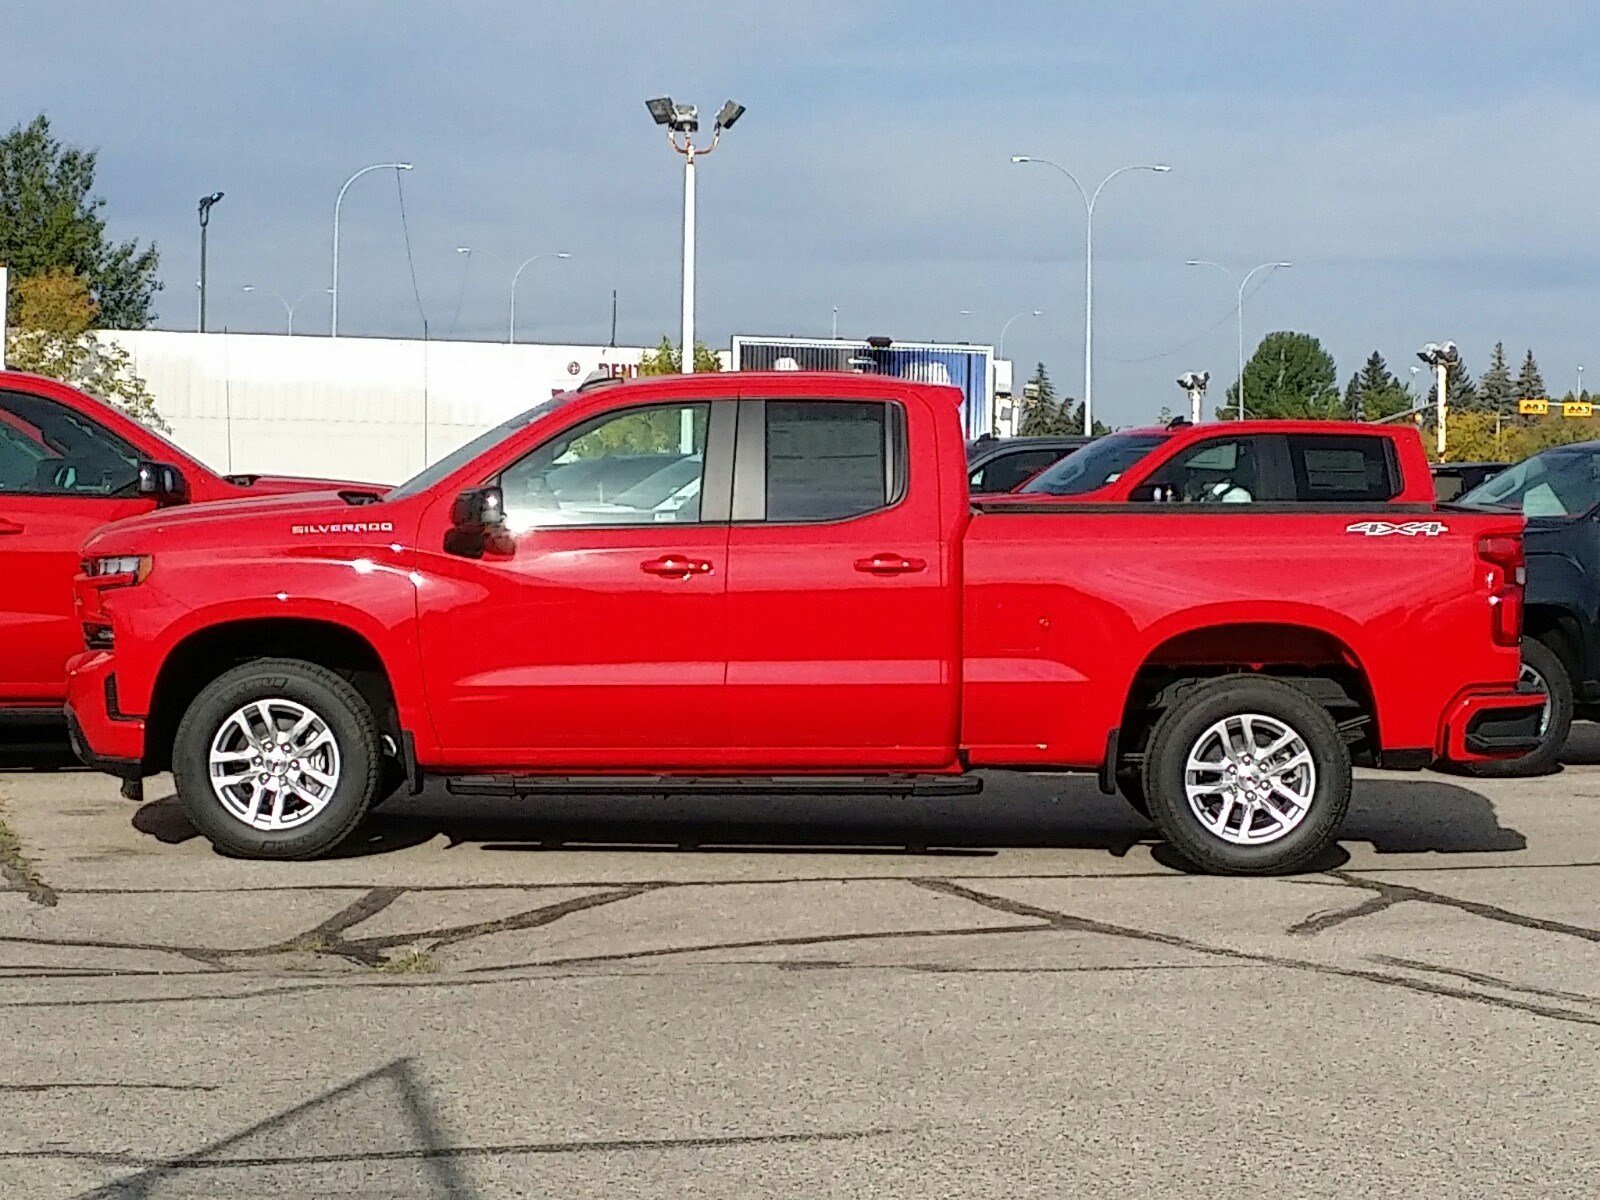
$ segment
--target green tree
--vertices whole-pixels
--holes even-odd
[[[1073,401],[1069,398],[1059,400],[1044,363],[1039,362],[1034,374],[1024,386],[1023,413],[1017,432],[1022,436],[1056,436],[1077,433],[1081,425],[1081,417],[1078,424],[1073,424]]]
[[[63,146],[51,136],[49,120],[42,114],[25,126],[18,124],[0,139],[0,262],[11,268],[12,284],[61,270],[85,281],[100,325],[115,328],[140,328],[150,324],[153,295],[160,285],[155,278],[158,256],[154,246],[141,247],[132,241],[117,243],[106,237],[102,200],[93,194],[97,152]]]
[[[638,374],[646,376],[658,376],[680,374],[682,369],[681,349],[664,334],[658,346],[642,355]],[[695,372],[700,373],[713,373],[721,370],[721,361],[705,344],[697,341],[695,345]]]
[[[1513,385],[1514,398],[1518,400],[1547,398],[1547,390],[1531,348],[1527,352],[1523,364]]]
[[[1447,394],[1447,404],[1450,411],[1470,412],[1483,409],[1477,395],[1477,385],[1466,369],[1462,358],[1458,356],[1446,369]],[[1437,382],[1430,386],[1427,397],[1427,407],[1423,414],[1424,423],[1431,429],[1436,423]]]
[[[1375,350],[1371,353],[1360,371],[1352,375],[1346,387],[1343,401],[1345,413],[1350,419],[1372,421],[1402,413],[1414,406],[1414,400],[1411,394],[1390,371],[1382,354]]]
[[[26,279],[16,286],[15,325],[6,335],[6,361],[13,368],[63,380],[103,400],[145,424],[165,432],[168,428],[155,410],[154,401],[143,380],[135,373],[129,352],[92,332],[99,313],[84,281],[64,271],[53,271]]]
[[[1313,335],[1297,332],[1279,331],[1267,334],[1245,366],[1244,380],[1246,414],[1251,417],[1332,419],[1342,415],[1342,402],[1337,383],[1336,362]],[[1238,383],[1229,388],[1227,412],[1238,412]]]
[[[1485,411],[1506,414],[1514,411],[1516,397],[1505,354],[1503,342],[1497,341],[1491,356],[1491,366],[1479,377],[1476,399],[1477,406]],[[1459,407],[1452,402],[1453,407]]]

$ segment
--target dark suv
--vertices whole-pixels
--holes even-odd
[[[1084,436],[1041,436],[1002,438],[985,436],[967,443],[970,493],[977,495],[1005,493],[1013,490],[1025,480],[1093,440]]]

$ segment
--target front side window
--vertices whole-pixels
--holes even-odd
[[[1135,499],[1194,504],[1249,503],[1263,498],[1260,442],[1254,437],[1210,439],[1187,449],[1159,468],[1139,489]]]
[[[1590,451],[1555,450],[1542,453],[1510,467],[1462,496],[1457,503],[1473,507],[1514,509],[1529,517],[1563,517],[1583,514],[1600,503],[1600,455]]]
[[[1166,440],[1166,435],[1138,434],[1114,434],[1099,438],[1064,458],[1018,488],[1019,494],[1083,495],[1114,483],[1128,470]]]
[[[89,497],[130,496],[137,487],[139,452],[127,442],[66,405],[41,396],[15,392],[0,392],[0,492]]]
[[[543,527],[697,523],[700,519],[705,450],[710,404],[703,402],[652,406],[605,414],[557,435],[505,469],[498,480],[504,494],[507,527],[513,534]]]
[[[802,522],[846,519],[882,509],[895,500],[900,422],[891,419],[891,406],[881,402],[831,401],[766,401],[766,518],[775,522]]]
[[[1394,498],[1400,491],[1388,439],[1380,436],[1291,435],[1287,440],[1298,500],[1305,502],[1385,502]]]

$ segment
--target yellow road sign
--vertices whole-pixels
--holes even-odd
[[[1540,399],[1525,399],[1518,402],[1518,412],[1522,415],[1549,415],[1549,401]]]
[[[1588,418],[1593,416],[1593,403],[1586,401],[1573,401],[1562,403],[1562,416],[1570,418]]]

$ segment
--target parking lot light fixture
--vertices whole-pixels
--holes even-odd
[[[647,109],[656,123],[666,128],[670,146],[684,158],[683,241],[681,336],[681,372],[694,373],[695,343],[695,170],[697,159],[711,153],[717,148],[722,134],[733,126],[747,110],[732,99],[726,102],[714,118],[712,139],[709,145],[702,147],[694,145],[693,138],[700,128],[697,106],[676,103],[668,95],[646,100]]]
[[[519,265],[513,275],[510,288],[508,343],[515,343],[517,291],[517,285],[523,270],[534,262],[547,258],[566,260],[572,257],[570,252],[539,253],[529,257]]]
[[[1244,324],[1243,307],[1245,291],[1251,279],[1260,271],[1290,268],[1293,264],[1286,261],[1262,263],[1250,270],[1238,284],[1236,306],[1238,333],[1237,415],[1240,420],[1245,419],[1246,410],[1243,381],[1244,359]],[[1233,271],[1219,262],[1208,260],[1187,260],[1185,266],[1211,266],[1223,272],[1231,282],[1235,279]]]
[[[355,180],[372,171],[391,169],[398,171],[409,171],[415,168],[411,162],[373,164],[362,168],[351,175],[340,188],[336,198],[333,229],[331,288],[331,313],[330,336],[338,337],[338,309],[340,215],[344,194]]]

